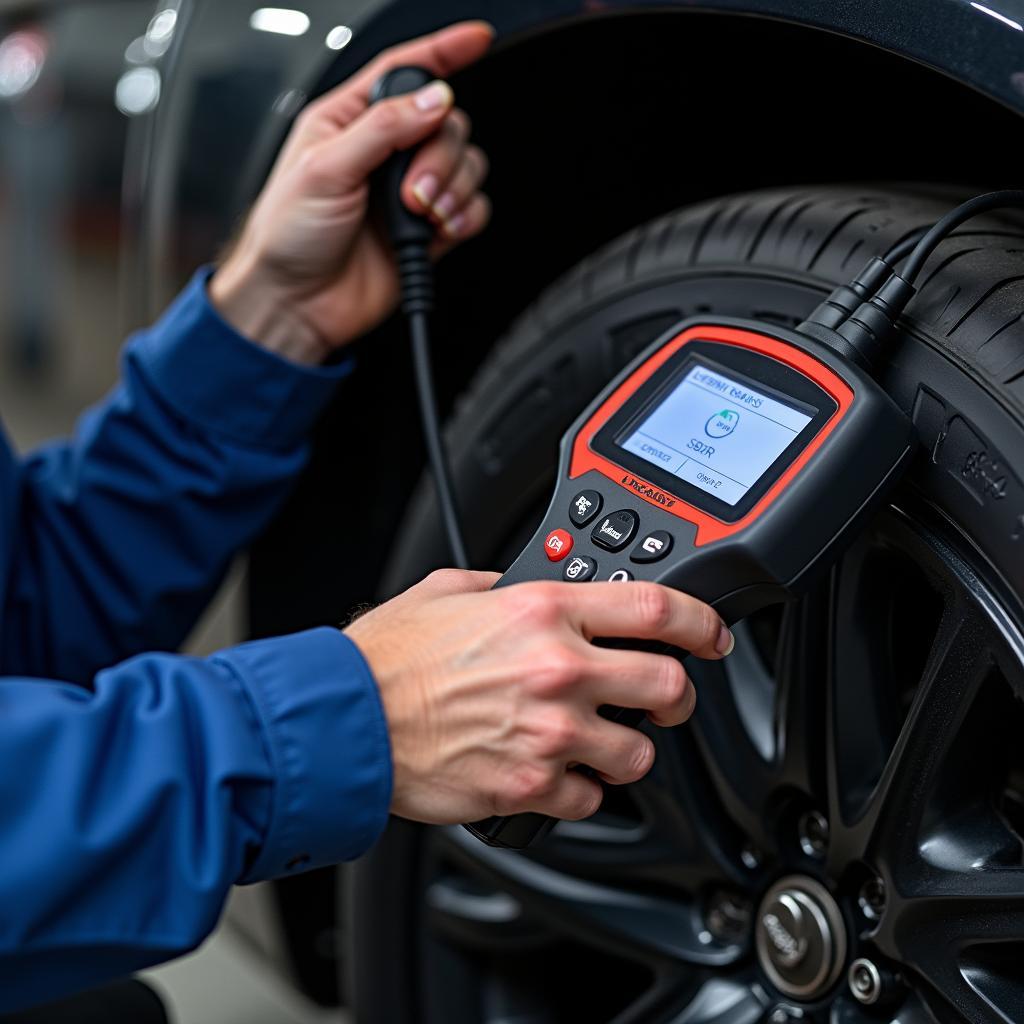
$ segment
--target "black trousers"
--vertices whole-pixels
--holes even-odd
[[[118,982],[54,1003],[9,1015],[0,1015],[0,1024],[168,1024],[168,1018],[160,997],[144,983],[135,979]]]

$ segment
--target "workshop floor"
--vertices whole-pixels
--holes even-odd
[[[323,1010],[301,997],[281,977],[273,964],[241,934],[229,924],[224,926],[196,953],[142,975],[164,998],[172,1024],[324,1024],[341,1024],[349,1019],[335,1010]]]

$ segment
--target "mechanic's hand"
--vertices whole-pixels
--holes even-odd
[[[706,658],[718,658],[732,651],[732,636],[712,608],[670,589],[647,583],[525,583],[491,591],[496,574],[442,570],[393,600],[357,619],[346,631],[367,659],[379,684],[390,732],[394,766],[393,814],[433,824],[451,824],[532,810],[568,820],[589,817],[602,803],[601,785],[568,767],[578,763],[593,766],[607,783],[629,783],[644,777],[654,762],[654,745],[638,730],[604,720],[596,712],[602,704],[644,709],[658,726],[680,725],[694,713],[695,693],[679,661],[665,655],[599,648],[588,642],[595,637],[625,637],[664,641]]]
[[[403,184],[403,199],[412,211],[430,216],[439,230],[434,256],[482,231],[490,218],[490,205],[480,188],[488,168],[483,151],[468,143],[470,125],[466,114],[453,106],[453,94],[445,82],[434,82],[414,94],[367,105],[372,86],[386,71],[401,65],[419,65],[443,78],[481,58],[491,43],[494,31],[484,22],[466,22],[387,51],[352,78],[307,107],[299,117],[285,147],[234,248],[211,282],[210,296],[222,315],[246,336],[294,360],[310,364],[322,361],[331,351],[371,329],[393,309],[398,297],[398,278],[387,241],[367,218],[369,176],[393,153],[424,142]]]

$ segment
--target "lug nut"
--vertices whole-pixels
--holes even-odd
[[[818,811],[809,811],[800,816],[798,826],[800,847],[806,856],[818,859],[822,858],[827,851],[829,839],[829,824],[826,818]]]
[[[743,940],[749,931],[751,919],[751,905],[739,895],[723,890],[716,890],[708,902],[705,920],[708,931],[717,939],[724,942],[738,942]]]
[[[852,963],[848,972],[848,985],[852,995],[863,1005],[873,1005],[891,996],[896,988],[898,979],[893,973],[885,968],[880,968],[869,958],[859,958]]]
[[[880,878],[875,877],[864,883],[860,890],[858,897],[858,905],[864,917],[870,921],[875,922],[880,920],[885,911],[887,900],[885,884]]]
[[[751,843],[746,843],[741,851],[740,856],[742,864],[749,870],[754,871],[761,867],[763,861],[763,857],[760,851]]]

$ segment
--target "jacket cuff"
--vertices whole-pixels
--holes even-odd
[[[178,414],[201,428],[247,446],[285,450],[303,441],[333,394],[337,383],[352,371],[351,358],[329,366],[307,367],[294,363],[246,339],[221,317],[208,298],[207,283],[214,270],[208,267],[200,270],[155,326],[136,335],[126,348],[125,360],[134,364],[159,394]]]
[[[254,642],[213,657],[227,663],[246,686],[262,724],[275,781],[270,817],[261,851],[241,882],[254,882],[355,859],[370,848],[387,825],[392,785],[392,758],[386,721],[375,680],[359,650],[339,629],[321,628],[286,637]]]

